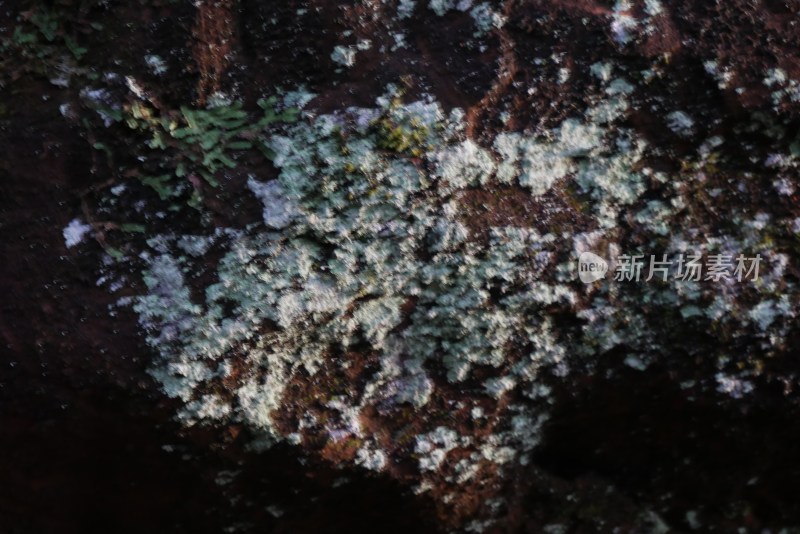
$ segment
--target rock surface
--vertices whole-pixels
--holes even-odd
[[[294,0],[275,5],[251,1],[61,2],[45,5],[21,2],[0,3],[0,147],[0,244],[3,248],[0,384],[0,515],[8,532],[251,532],[466,531],[489,532],[795,532],[800,526],[797,504],[797,347],[800,124],[800,2],[601,1]],[[634,255],[730,257],[730,275],[686,281],[613,280],[626,255]],[[577,280],[577,260],[583,251],[609,259],[609,276],[590,285]],[[738,255],[761,258],[759,277],[733,272]]]

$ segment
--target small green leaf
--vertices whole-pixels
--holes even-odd
[[[257,146],[262,153],[266,158],[273,161],[276,155],[274,151],[270,148],[262,141]]]
[[[124,223],[119,226],[120,230],[124,232],[135,233],[143,233],[147,230],[144,225],[133,223]]]
[[[225,108],[214,108],[220,111],[212,115],[216,120],[224,121],[229,120],[227,121],[246,120],[247,118],[247,113],[241,109],[241,103],[238,103],[238,106],[233,106]]]
[[[233,141],[229,143],[228,142],[227,147],[232,150],[248,150],[253,147],[253,143],[249,141]]]
[[[150,148],[157,149],[165,149],[166,147],[163,137],[161,133],[157,131],[153,133],[153,137],[148,144],[149,144]]]
[[[279,117],[280,120],[286,122],[295,122],[299,116],[299,109],[288,109],[281,113]]]
[[[183,139],[185,138],[192,133],[190,129],[188,128],[176,128],[178,129],[173,129],[171,132],[172,137],[176,139]]]
[[[206,182],[213,187],[219,187],[219,182],[215,179],[213,175],[207,171],[203,170],[200,170],[199,172]]]
[[[157,193],[161,200],[166,200],[175,195],[175,192],[169,183],[169,175],[160,175],[162,176],[150,177],[143,177],[141,180],[143,184],[152,188]]]
[[[209,150],[215,146],[219,141],[223,133],[219,130],[211,130],[203,135],[201,143],[200,143],[203,150]]]
[[[14,32],[12,39],[15,44],[20,45],[25,45],[35,43],[37,39],[36,35],[27,33],[23,31],[20,27],[17,27]]]
[[[257,102],[258,106],[265,110],[272,110],[277,102],[277,97],[272,96],[267,99],[259,99]]]
[[[123,259],[124,257],[124,253],[120,250],[116,248],[112,247],[107,247],[105,250],[113,259],[119,261]]]
[[[212,150],[208,151],[204,156],[202,162],[202,166],[209,168],[216,166],[216,162],[222,154],[223,147],[217,146]]]
[[[218,160],[224,165],[229,168],[235,168],[237,165],[235,161],[234,161],[226,155],[224,154],[220,154]]]
[[[234,119],[221,121],[217,123],[219,127],[225,130],[232,130],[243,127],[247,124],[247,118],[241,119]]]
[[[68,36],[65,36],[64,39],[65,44],[76,60],[80,60],[86,53],[88,51],[87,48],[79,46],[75,40]]]
[[[97,111],[109,117],[115,122],[119,122],[123,120],[122,110],[108,107],[98,107]]]
[[[189,206],[199,211],[202,209],[203,204],[201,195],[196,191],[195,191],[187,203]]]
[[[181,107],[181,111],[190,129],[196,130],[200,128],[199,127],[197,119],[197,114],[193,111],[185,107]]]

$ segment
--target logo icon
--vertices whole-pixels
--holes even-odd
[[[606,260],[591,252],[584,252],[579,256],[578,269],[579,279],[586,284],[590,284],[596,281],[603,279],[606,275],[608,271],[608,264]]]

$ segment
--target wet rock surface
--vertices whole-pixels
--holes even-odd
[[[0,4],[0,147],[0,245],[3,249],[0,385],[1,530],[12,532],[259,532],[462,531],[509,532],[795,531],[800,520],[794,489],[800,479],[795,450],[797,428],[797,222],[800,2],[686,1],[326,2],[63,2]],[[765,256],[764,286],[696,287],[697,297],[666,298],[673,289],[588,289],[554,275],[571,257],[574,237],[600,231],[596,251],[668,250],[676,238],[733,242]],[[251,305],[248,287],[213,297],[215,283],[252,276],[287,281],[305,299],[301,261],[274,251],[273,233],[289,248],[311,241],[317,266],[347,250],[320,221],[345,205],[371,210],[351,242],[398,243],[418,230],[431,233],[392,258],[384,277],[404,281],[395,291],[358,277],[341,315],[272,315],[272,305]],[[279,107],[303,106],[298,119],[242,132],[235,141],[265,139],[267,152],[249,149],[205,178],[181,155],[194,148],[168,136],[186,120],[179,108],[241,100],[251,122],[262,113],[256,100],[280,94]],[[476,358],[462,379],[447,346],[468,337],[463,323],[452,335],[422,328],[448,312],[435,297],[472,294],[476,286],[483,300],[462,314],[483,320],[483,310],[519,310],[522,324],[485,330],[501,360]],[[188,327],[136,299],[157,295],[174,311],[182,290],[204,324],[229,328],[228,318],[257,317],[255,335],[235,337],[208,367],[214,376],[169,371],[198,345],[199,321]],[[396,265],[433,266],[469,261],[487,270],[498,257],[506,262],[495,277],[475,272],[475,287],[436,286],[433,298],[411,289],[423,284]],[[399,207],[422,215],[392,235],[385,211]],[[146,179],[172,173],[173,158],[191,169],[161,192]],[[425,359],[393,346],[427,337],[439,345]],[[154,268],[175,260],[182,284],[166,285]],[[532,292],[536,309],[507,300],[534,286],[561,296]],[[519,239],[548,257],[499,250]],[[161,124],[167,147],[161,153],[144,144]],[[349,347],[332,342],[355,321],[361,321]],[[324,346],[301,366],[293,363],[314,342]],[[65,241],[64,231],[75,220],[88,231]],[[257,250],[242,268],[231,260],[241,250]],[[370,315],[377,294],[387,296],[386,311]],[[440,114],[426,124],[426,110],[413,102],[438,107]],[[302,167],[305,149],[316,150],[313,168]],[[374,163],[363,174],[355,153]],[[498,234],[496,228],[524,229],[526,234]],[[266,303],[285,287],[259,293]],[[548,354],[525,368],[529,354]],[[346,117],[329,130],[326,117]],[[329,144],[343,152],[325,160]]]

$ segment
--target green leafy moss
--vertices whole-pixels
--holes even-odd
[[[139,101],[126,106],[121,117],[129,127],[148,136],[145,145],[155,153],[147,154],[156,160],[157,166],[167,173],[143,178],[142,182],[153,188],[162,200],[178,196],[176,184],[193,176],[199,177],[212,187],[218,187],[217,174],[222,170],[236,167],[236,158],[240,153],[259,148],[268,158],[273,154],[259,141],[259,134],[263,129],[276,122],[291,122],[297,118],[297,110],[289,109],[279,113],[275,111],[276,98],[258,101],[263,115],[252,121],[240,102],[204,109],[194,109],[183,107],[177,111],[159,111]],[[193,197],[191,204],[199,204],[199,200]]]

